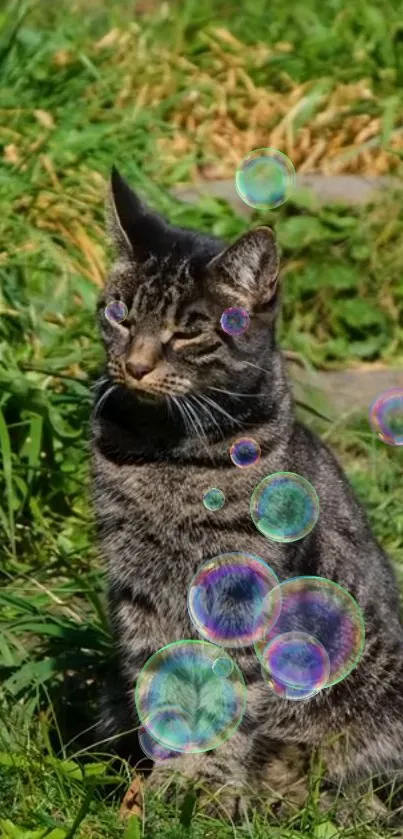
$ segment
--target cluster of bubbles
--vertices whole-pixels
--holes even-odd
[[[260,446],[254,439],[247,437],[241,437],[232,444],[229,451],[230,458],[233,464],[239,468],[244,469],[256,465],[260,459],[261,453]],[[225,494],[218,488],[213,487],[208,489],[203,496],[203,503],[206,509],[213,512],[222,508],[225,502]]]
[[[365,629],[362,613],[354,598],[339,585],[325,578],[310,576],[293,578],[280,583],[274,571],[259,556],[238,552],[216,556],[204,563],[194,576],[188,590],[188,610],[190,618],[203,640],[185,640],[172,643],[159,650],[147,661],[138,678],[135,691],[135,701],[142,728],[139,736],[143,751],[155,761],[161,761],[182,753],[197,753],[214,749],[232,737],[241,723],[246,707],[247,690],[242,671],[226,650],[253,646],[266,686],[279,698],[298,701],[307,700],[345,678],[359,662],[364,647]]]
[[[274,571],[262,558],[252,554],[237,551],[213,557],[202,564],[191,581],[188,591],[187,606],[190,619],[203,641],[179,641],[162,648],[149,659],[139,675],[135,693],[137,711],[143,727],[140,739],[144,750],[154,761],[162,761],[174,754],[204,752],[215,748],[230,738],[240,725],[246,706],[246,685],[240,668],[227,651],[253,646],[267,688],[278,698],[297,701],[307,700],[345,678],[358,663],[364,647],[365,629],[362,613],[354,598],[339,585],[327,579],[314,576],[302,576],[280,582]],[[281,472],[266,477],[258,483],[252,493],[250,506],[251,516],[258,530],[271,541],[284,543],[301,539],[315,526],[319,515],[319,502],[314,486],[297,473]],[[258,459],[257,447],[234,449],[241,469]]]

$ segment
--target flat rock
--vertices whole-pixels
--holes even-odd
[[[384,177],[369,177],[354,175],[343,175],[327,176],[320,174],[297,175],[296,192],[309,191],[315,198],[320,205],[336,203],[343,203],[349,205],[364,205],[374,200],[377,193],[390,189],[402,188],[402,183],[398,178]],[[241,216],[249,217],[253,210],[243,202],[237,194],[234,181],[230,180],[212,180],[195,185],[177,187],[172,191],[175,197],[186,203],[197,203],[200,196],[207,195],[223,199]]]

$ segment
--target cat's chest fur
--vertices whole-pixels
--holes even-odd
[[[345,553],[349,544],[352,551],[356,539],[371,539],[371,533],[363,531],[360,509],[334,458],[317,438],[297,423],[293,435],[287,441],[280,439],[270,447],[255,466],[245,469],[236,468],[228,457],[228,463],[222,460],[219,466],[165,461],[146,463],[118,465],[105,457],[95,448],[95,483],[98,519],[109,564],[110,575],[134,587],[146,579],[154,586],[161,588],[175,586],[177,592],[186,590],[195,571],[206,560],[220,554],[237,551],[255,554],[265,560],[281,579],[303,573],[328,576],[336,561],[336,554]],[[299,472],[314,484],[321,501],[320,518],[313,532],[302,540],[287,544],[270,541],[258,531],[251,518],[250,501],[253,490],[264,477],[279,471]],[[203,506],[203,494],[214,486],[224,493],[225,505],[214,513]],[[352,562],[349,576],[355,576]]]

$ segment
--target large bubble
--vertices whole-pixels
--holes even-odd
[[[290,542],[298,540],[307,535],[314,527],[319,517],[319,500],[315,489],[307,479],[293,472],[278,472],[267,476],[257,485],[252,493],[250,507],[251,516],[258,530],[270,540],[278,542]]]
[[[217,748],[235,733],[242,719],[246,704],[246,687],[243,676],[236,662],[232,660],[232,668],[227,676],[214,673],[214,664],[219,654],[218,647],[205,641],[185,640],[172,643],[157,651],[146,663],[139,675],[135,690],[135,702],[140,720],[151,736],[166,749],[180,752],[197,753]]]
[[[328,687],[344,679],[357,665],[363,652],[365,641],[365,625],[360,607],[348,591],[332,581],[324,578],[312,576],[303,576],[287,580],[279,585],[281,593],[281,611],[276,622],[255,645],[255,650],[264,668],[270,665],[270,645],[277,637],[287,633],[305,633],[315,639],[326,651],[329,662],[329,672],[325,683],[320,687]],[[268,594],[267,610],[270,614],[270,598],[274,598],[274,605],[279,601],[274,590]],[[297,688],[313,687],[308,681],[308,685],[293,685]],[[277,680],[281,674],[278,670],[274,676]],[[310,667],[315,667],[313,658]],[[284,674],[279,680],[284,683]]]
[[[373,429],[384,443],[393,446],[403,446],[403,388],[393,388],[381,394],[375,399],[370,408],[369,416],[371,425]]]
[[[236,552],[216,556],[204,563],[197,572],[191,582],[188,594],[188,609],[190,617],[200,635],[216,644],[232,648],[250,646],[274,625],[280,610],[280,590],[277,577],[272,569],[260,558],[252,554]],[[277,593],[269,601],[267,596],[273,589]]]
[[[255,209],[267,210],[276,208],[285,202],[295,188],[296,178],[294,166],[287,156],[274,148],[260,148],[252,151],[242,160],[235,173],[235,184],[238,194],[244,203]]]

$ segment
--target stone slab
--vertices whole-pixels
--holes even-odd
[[[311,373],[299,370],[297,376],[292,375],[295,371],[290,369],[296,397],[306,401],[307,390],[311,385],[313,399],[317,396],[324,409],[328,406],[330,418],[336,418],[346,413],[367,411],[376,397],[385,391],[394,388],[403,388],[403,369],[397,368],[373,369],[369,367],[339,371],[317,371]]]
[[[335,203],[342,203],[350,205],[364,205],[375,199],[377,193],[390,189],[403,188],[403,184],[400,179],[388,177],[369,177],[354,175],[343,175],[327,176],[320,174],[308,174],[304,175],[297,175],[297,191],[309,191],[315,198],[320,205]],[[251,216],[252,210],[238,197],[233,180],[212,180],[195,185],[177,187],[171,192],[180,200],[186,203],[197,203],[200,196],[207,195],[223,199],[240,215],[247,218]]]

